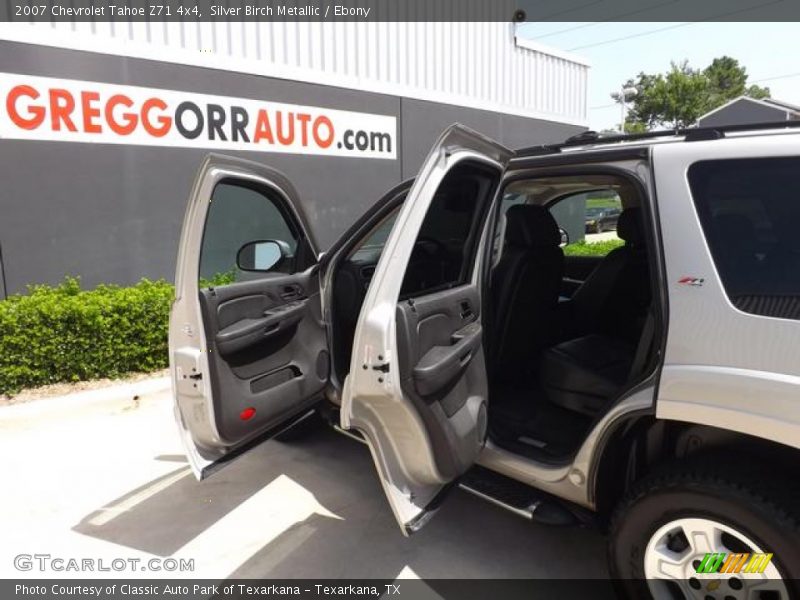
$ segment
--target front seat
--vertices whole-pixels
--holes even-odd
[[[625,245],[609,253],[570,300],[570,313],[573,330],[578,336],[548,349],[543,356],[541,368],[541,380],[549,401],[554,404],[592,417],[601,412],[620,391],[630,377],[634,363],[640,361],[640,354],[650,346],[650,335],[643,335],[651,300],[649,269],[639,208],[628,208],[619,217],[617,235],[625,241]]]
[[[560,247],[561,235],[556,221],[546,208],[533,205],[515,205],[508,209],[506,215],[505,242],[502,255],[492,275],[492,292],[494,321],[493,372],[494,380],[508,382],[525,380],[542,349],[552,343],[555,326],[554,312],[558,303],[559,291],[564,269],[564,255]]]

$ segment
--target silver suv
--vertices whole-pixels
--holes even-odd
[[[785,598],[796,595],[800,571],[798,452],[800,440],[800,136],[784,124],[752,130],[695,130],[630,138],[601,139],[589,133],[561,144],[513,151],[462,126],[454,125],[439,138],[415,179],[390,190],[326,252],[320,253],[292,184],[276,170],[240,159],[213,155],[204,160],[190,197],[180,244],[169,343],[176,416],[194,472],[200,480],[270,436],[296,437],[319,418],[368,445],[392,511],[406,536],[420,529],[456,485],[528,518],[556,524],[590,523],[608,530],[610,573],[630,597]],[[586,209],[600,205],[621,207],[615,232],[594,245],[584,238]]]

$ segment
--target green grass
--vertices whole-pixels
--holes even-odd
[[[624,242],[618,239],[613,239],[602,241],[589,243],[583,240],[567,245],[564,249],[564,254],[568,256],[605,256],[614,249],[623,246]]]
[[[601,197],[597,198],[587,198],[586,203],[586,208],[621,208],[621,204],[618,198],[608,198]]]

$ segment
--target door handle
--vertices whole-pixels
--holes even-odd
[[[460,310],[461,308],[460,316],[462,320],[470,319],[475,315],[470,304],[468,301],[462,301],[460,304]]]
[[[284,300],[288,301],[302,296],[303,291],[301,286],[297,284],[290,284],[288,285],[284,285],[279,295]]]

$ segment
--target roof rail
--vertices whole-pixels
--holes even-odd
[[[562,148],[611,144],[626,142],[630,142],[669,137],[683,137],[686,142],[725,138],[725,132],[756,131],[754,130],[773,129],[800,128],[800,120],[784,121],[742,124],[707,127],[680,128],[672,130],[662,130],[638,133],[603,136],[594,131],[588,130],[570,137],[561,143],[532,146],[516,150],[515,157],[526,157],[559,153]]]

